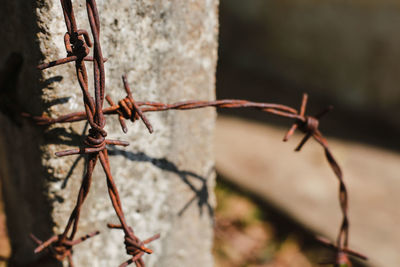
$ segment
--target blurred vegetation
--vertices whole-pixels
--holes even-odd
[[[315,246],[304,247],[304,236],[300,233],[296,232],[296,228],[283,230],[269,220],[269,214],[255,201],[246,194],[242,192],[237,191],[233,186],[223,182],[219,179],[216,190],[218,205],[216,211],[216,216],[214,253],[217,267],[234,266],[240,267],[249,266],[277,266],[275,267],[291,266],[296,267],[319,266],[315,263],[318,256],[326,254],[321,249]]]
[[[333,251],[327,249],[315,240],[314,234],[297,223],[277,209],[264,201],[226,181],[226,180],[218,176],[216,189],[217,205],[215,213],[215,223],[214,254],[216,267],[313,267],[322,266],[318,263],[330,261],[334,258]],[[354,262],[353,267],[365,266],[364,263]]]

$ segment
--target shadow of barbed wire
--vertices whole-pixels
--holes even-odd
[[[63,80],[63,76],[59,75],[57,75],[50,77],[43,81],[44,84],[48,86],[52,85],[53,83],[60,82]]]
[[[67,185],[69,180],[77,166],[81,159],[82,160],[83,158],[85,168],[83,168],[83,172],[81,176],[83,177],[85,174],[86,166],[88,162],[87,157],[86,155],[82,154],[77,157],[71,166],[71,167],[66,176],[61,186],[62,189],[65,189]],[[86,132],[90,123],[86,122],[81,134],[82,137]]]
[[[67,103],[70,99],[72,97],[61,97],[63,98],[59,98],[45,102],[43,105],[45,109],[47,109],[53,106]]]
[[[60,127],[56,127],[51,129],[47,129],[44,133],[45,141],[46,144],[65,145],[73,147],[77,147],[81,145],[84,137],[88,129],[89,124],[86,122],[81,132],[82,133],[73,132],[69,132],[64,128]],[[87,156],[82,154],[83,155],[78,155],[72,164],[68,172],[65,177],[60,180],[64,180],[60,188],[65,189],[67,186],[68,182],[75,170],[81,160],[84,160],[84,167],[87,163]],[[61,179],[49,179],[52,181],[58,181]],[[85,168],[84,168],[82,175],[82,177],[85,173]]]
[[[210,176],[214,173],[214,167],[210,168],[210,169],[204,177],[195,173],[191,171],[183,170],[179,169],[177,165],[171,161],[165,158],[155,158],[148,155],[142,152],[133,152],[122,150],[117,148],[113,148],[108,150],[110,156],[122,156],[132,161],[137,162],[148,162],[152,164],[156,167],[164,171],[170,172],[175,174],[179,177],[181,181],[185,183],[194,194],[194,196],[178,211],[178,216],[182,216],[192,203],[197,200],[197,204],[199,209],[199,214],[202,215],[205,208],[207,211],[209,216],[212,218],[214,217],[214,211],[209,201],[208,180]],[[197,188],[191,180],[196,180],[194,181],[200,182],[201,186]]]
[[[81,134],[73,132],[69,132],[64,128],[60,127],[56,127],[45,131],[44,133],[44,137],[46,142],[46,144],[63,145],[74,146],[78,146],[82,143],[80,141],[85,137],[81,135]]]
[[[120,155],[132,161],[139,162],[148,162],[152,164],[156,167],[162,170],[174,173],[187,185],[194,194],[192,198],[182,207],[178,213],[178,216],[182,216],[192,203],[197,200],[200,215],[202,216],[205,208],[212,219],[214,215],[213,209],[209,201],[209,194],[207,181],[214,171],[214,167],[210,168],[205,177],[197,174],[191,171],[183,170],[179,169],[174,163],[165,158],[154,158],[149,156],[142,152],[132,152],[123,150],[116,148],[109,148],[108,151],[110,156]],[[88,128],[88,123],[86,123],[81,133],[67,132],[65,128],[59,127],[47,130],[45,134],[46,143],[51,144],[74,146],[78,146],[83,142],[79,142],[85,134]],[[87,157],[84,155],[79,155],[72,164],[62,183],[61,188],[64,189],[67,187],[69,180],[74,172],[80,161],[84,160],[85,167],[87,163]],[[200,186],[195,186],[193,180],[200,182]],[[82,175],[84,175],[85,170],[84,170]]]

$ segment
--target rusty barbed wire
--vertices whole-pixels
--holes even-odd
[[[319,124],[319,119],[333,108],[329,107],[313,117],[305,115],[308,98],[307,94],[304,94],[302,103],[300,109],[300,113],[299,115],[301,119],[296,118],[296,120],[285,136],[283,140],[286,141],[293,135],[296,129],[298,129],[306,134],[295,150],[299,152],[306,142],[312,137],[323,147],[325,154],[327,160],[336,177],[339,179],[339,200],[343,217],[338,236],[334,245],[323,239],[319,238],[319,241],[336,251],[336,258],[330,263],[339,266],[345,265],[346,266],[351,266],[351,262],[348,258],[348,254],[364,260],[368,259],[363,255],[351,250],[348,248],[349,234],[348,199],[348,192],[344,180],[342,170],[334,157],[328,145],[328,143],[318,128]]]
[[[96,164],[99,160],[106,175],[108,191],[113,207],[120,222],[120,225],[107,224],[110,229],[119,229],[124,231],[126,252],[132,257],[119,266],[125,267],[134,262],[137,267],[145,267],[142,255],[153,253],[145,245],[159,238],[161,235],[156,235],[146,240],[142,241],[135,235],[133,230],[126,222],[119,194],[111,173],[108,155],[107,145],[115,145],[126,146],[130,144],[123,141],[106,139],[107,133],[104,128],[106,122],[105,115],[117,115],[123,132],[129,131],[124,120],[134,121],[141,119],[151,134],[154,128],[143,113],[173,110],[186,110],[210,107],[223,108],[254,108],[272,114],[294,120],[293,124],[284,137],[283,141],[288,141],[297,129],[305,134],[295,151],[299,151],[311,137],[319,143],[324,150],[325,156],[339,183],[339,199],[342,215],[342,221],[336,241],[334,244],[320,238],[321,242],[336,252],[336,257],[331,263],[339,266],[350,263],[348,255],[363,259],[367,259],[363,255],[348,248],[349,232],[348,205],[348,194],[341,169],[330,149],[326,140],[318,128],[320,119],[333,108],[329,107],[315,116],[306,115],[306,108],[308,100],[307,94],[303,95],[302,103],[299,111],[289,106],[271,103],[262,103],[231,99],[211,101],[186,101],[170,104],[158,102],[145,102],[135,101],[125,75],[122,79],[127,96],[115,104],[110,97],[105,95],[105,79],[104,64],[106,60],[103,56],[100,44],[100,22],[95,0],[86,0],[87,12],[93,39],[93,44],[88,32],[77,28],[71,0],[60,0],[64,15],[67,31],[64,37],[64,42],[67,53],[67,57],[37,66],[41,70],[70,62],[75,62],[77,76],[83,95],[85,111],[72,113],[56,118],[51,118],[44,116],[32,116],[24,113],[25,117],[30,117],[39,125],[47,125],[85,120],[90,124],[89,132],[81,148],[57,152],[56,155],[60,157],[77,154],[88,154],[88,160],[84,177],[78,194],[76,206],[72,212],[63,233],[52,237],[44,242],[32,235],[33,240],[37,243],[36,253],[46,250],[59,260],[68,259],[69,264],[73,267],[72,256],[72,247],[100,233],[97,231],[73,241],[77,231],[81,208],[89,192],[92,180],[92,175]],[[93,62],[95,98],[89,93],[88,76],[86,70],[85,62]],[[104,99],[111,107],[103,108]],[[93,56],[88,55],[93,46]]]
[[[300,112],[290,107],[284,105],[269,103],[260,103],[243,100],[192,101],[187,101],[170,104],[166,104],[158,102],[134,102],[133,98],[129,96],[131,93],[124,75],[123,80],[128,96],[117,103],[119,104],[114,104],[108,95],[106,98],[111,107],[104,109],[104,114],[118,114],[122,129],[127,128],[124,119],[129,119],[134,122],[139,118],[139,112],[151,112],[171,110],[185,110],[209,107],[228,108],[255,108],[265,112],[296,120],[282,140],[288,141],[297,128],[306,134],[295,150],[299,152],[306,142],[312,137],[323,147],[327,160],[339,181],[339,197],[343,215],[343,219],[335,246],[324,239],[318,238],[320,242],[337,251],[337,257],[333,263],[339,264],[350,263],[346,255],[350,255],[362,259],[367,259],[365,256],[348,248],[349,229],[348,212],[348,193],[343,179],[343,175],[340,167],[333,155],[326,140],[322,135],[318,128],[320,119],[333,108],[329,107],[315,116],[309,116],[305,115],[308,98],[307,94],[303,95],[302,103],[300,108]],[[54,119],[46,117],[34,117],[38,124],[45,125],[56,123],[71,122],[85,119],[85,115],[82,111],[77,113],[73,113]]]
[[[73,241],[67,240],[61,240],[61,236],[54,236],[45,242],[42,241],[35,236],[36,235],[31,234],[31,238],[38,246],[34,252],[37,253],[46,250],[57,260],[62,261],[67,258],[70,267],[74,266],[72,259],[72,247],[83,242],[88,239],[97,235],[101,232],[97,231],[92,233],[91,233]]]
[[[84,142],[84,146],[78,149],[69,150],[56,153],[58,157],[77,154],[88,154],[89,159],[86,168],[86,172],[79,191],[76,205],[62,234],[54,236],[44,242],[33,236],[34,241],[39,245],[35,250],[35,254],[47,249],[57,259],[61,261],[67,258],[70,266],[73,266],[72,257],[72,247],[99,233],[88,235],[73,242],[77,231],[81,208],[89,192],[94,168],[99,159],[106,175],[108,191],[113,206],[125,235],[125,242],[127,253],[133,257],[120,266],[126,266],[133,262],[138,266],[145,266],[141,257],[146,253],[151,254],[152,250],[145,247],[147,243],[160,237],[157,235],[143,242],[135,235],[132,229],[126,222],[119,195],[111,173],[106,145],[115,145],[128,146],[127,142],[106,139],[107,133],[104,128],[106,122],[103,112],[103,106],[105,91],[105,79],[104,62],[100,42],[100,20],[95,0],[86,0],[86,5],[88,17],[93,39],[93,44],[87,31],[78,29],[71,0],[60,0],[68,33],[64,37],[64,42],[68,57],[37,66],[41,70],[70,62],[75,62],[77,76],[83,95],[86,119],[90,126],[89,132]],[[94,84],[94,99],[89,92],[88,77],[85,64],[85,60],[93,62]],[[93,47],[93,57],[88,56],[91,47]]]

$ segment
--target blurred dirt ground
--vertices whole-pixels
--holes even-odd
[[[340,225],[341,217],[338,196],[338,183],[324,156],[322,148],[312,139],[299,153],[293,151],[301,139],[300,134],[294,135],[287,144],[281,141],[287,129],[230,117],[220,116],[217,121],[216,140],[216,165],[218,173],[237,187],[247,191],[278,211],[286,215],[287,220],[291,220],[315,235],[322,235],[334,240]],[[400,157],[398,153],[369,145],[327,137],[332,151],[342,168],[349,193],[350,239],[350,247],[368,256],[370,260],[364,264],[371,266],[388,267],[399,266],[400,233],[398,227],[400,220],[398,205],[400,201],[400,182],[398,175]]]
[[[315,244],[306,243],[307,238],[305,233],[295,228],[287,229],[276,223],[277,217],[274,218],[274,223],[270,220],[271,212],[267,211],[249,195],[236,188],[219,177],[216,192],[218,204],[216,211],[216,216],[214,252],[216,267],[238,267],[243,266],[262,267],[309,267],[318,266],[317,262],[318,258],[328,257],[326,252]]]

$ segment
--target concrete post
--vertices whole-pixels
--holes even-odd
[[[85,157],[55,158],[55,152],[81,145],[85,123],[58,124],[47,128],[38,127],[18,116],[20,110],[37,115],[44,113],[53,117],[76,111],[83,111],[83,103],[73,64],[59,66],[40,72],[35,67],[38,63],[66,57],[63,36],[66,31],[60,3],[52,0],[29,1],[18,0],[5,2],[0,11],[1,28],[0,65],[4,74],[1,81],[0,118],[0,175],[2,179],[8,224],[13,252],[12,262],[17,266],[32,264],[37,258],[33,253],[34,244],[29,238],[30,232],[45,240],[53,234],[61,232],[74,205],[84,170]],[[128,148],[110,148],[111,170],[120,193],[127,220],[140,238],[146,238],[156,233],[161,233],[161,239],[149,245],[156,253],[144,258],[148,266],[212,266],[213,209],[214,163],[212,144],[212,134],[215,118],[215,110],[208,109],[192,111],[171,111],[147,115],[155,131],[151,136],[141,122],[128,123],[129,133],[123,135],[116,117],[108,117],[106,129],[109,138],[130,141]],[[101,37],[103,53],[108,59],[106,66],[106,91],[115,102],[125,97],[120,76],[126,73],[136,100],[174,102],[191,99],[212,100],[215,96],[215,71],[217,55],[218,0],[152,0],[106,1],[98,0],[98,5],[102,30]],[[93,178],[93,185],[83,208],[78,235],[100,230],[101,234],[75,247],[73,259],[76,266],[117,266],[129,258],[125,253],[122,232],[105,228],[107,223],[117,222],[107,193],[105,175],[97,165]],[[79,28],[89,30],[85,1],[77,0],[73,2]],[[45,260],[36,266],[61,266],[57,263]],[[87,63],[89,74],[92,63]]]

